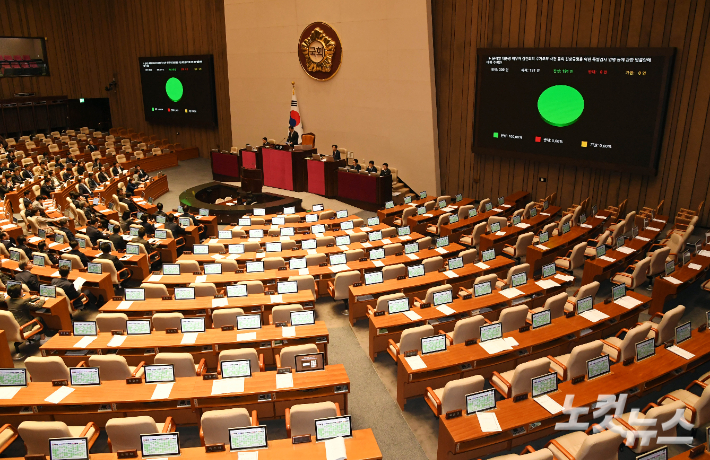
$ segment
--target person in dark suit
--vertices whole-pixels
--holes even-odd
[[[150,179],[150,176],[139,166],[141,165],[137,165],[135,174],[138,176],[138,180],[143,181]]]
[[[69,165],[68,164],[65,168],[65,169],[61,176],[63,181],[66,182],[72,179],[73,178],[73,174],[71,169]]]
[[[294,130],[294,127],[290,126],[289,127],[289,133],[287,137],[287,144],[290,145],[298,145],[299,143],[299,137],[298,133]]]
[[[29,210],[32,206],[32,202],[29,198],[29,190],[25,190],[23,194],[22,202],[26,210]]]
[[[67,253],[78,256],[81,262],[85,268],[88,267],[89,260],[87,256],[80,250],[78,241],[72,239],[69,243],[71,250]]]
[[[99,182],[103,183],[109,181],[109,177],[108,175],[105,167],[102,167],[97,177]]]
[[[75,240],[75,237],[72,231],[69,229],[68,224],[68,219],[66,218],[59,218],[54,225],[57,229],[65,233],[69,241]]]
[[[6,249],[9,253],[9,249],[15,247],[15,242],[14,238],[11,238],[6,232],[2,231],[0,234],[0,244],[2,244]]]
[[[117,196],[120,202],[126,204],[126,205],[131,213],[137,212],[138,210],[137,206],[135,204],[132,200],[128,199],[126,195],[123,191],[119,189],[118,192]]]
[[[84,178],[82,177],[78,177],[78,183],[77,190],[79,194],[84,195],[90,195],[91,191],[88,186],[84,183]]]
[[[117,175],[121,174],[122,170],[121,166],[117,163],[114,163],[113,168],[112,166],[111,171],[114,177],[119,176]]]
[[[80,161],[77,166],[77,175],[81,176],[82,175],[86,172],[85,162],[84,161]]]
[[[18,166],[13,169],[13,174],[11,178],[14,184],[21,184],[24,182],[24,178],[21,175],[21,170]]]
[[[135,191],[138,186],[135,182],[133,178],[129,178],[126,184],[126,195],[129,196],[133,196]]]
[[[71,270],[68,266],[63,266],[58,269],[60,277],[52,280],[52,285],[62,289],[71,302],[74,309],[79,310],[83,309],[85,306],[80,298],[81,293],[77,291],[73,283],[67,278]],[[87,305],[96,303],[96,298],[88,289],[85,293],[89,301]]]
[[[108,238],[113,244],[115,249],[118,251],[126,251],[126,242],[123,238],[120,233],[121,229],[119,225],[115,225],[112,230],[112,234]]]
[[[104,242],[100,246],[100,250],[103,252],[96,259],[103,259],[110,260],[113,264],[117,272],[124,268],[124,264],[120,261],[118,257],[112,254],[111,253],[111,244]]]
[[[43,185],[41,186],[40,193],[45,196],[50,197],[51,197],[54,190],[54,187],[52,187],[52,182],[50,178],[46,178],[44,181]]]
[[[13,315],[18,324],[22,326],[30,322],[35,318],[31,316],[31,311],[36,311],[42,308],[45,302],[39,299],[31,302],[30,298],[22,298],[22,287],[19,285],[12,285],[7,289],[7,293],[10,297],[6,299],[8,309]],[[28,327],[24,332],[30,332],[33,325]],[[39,318],[40,323],[44,326],[42,318]]]
[[[147,253],[149,254],[153,252],[153,248],[151,244],[145,239],[146,233],[145,229],[142,227],[138,229],[138,237],[134,239],[133,243],[134,242],[143,245]]]
[[[368,173],[377,172],[377,168],[374,165],[374,161],[369,161],[368,166],[366,169],[366,170]]]
[[[26,262],[20,262],[19,266],[20,272],[16,273],[15,280],[21,282],[29,287],[30,291],[39,291],[40,284],[37,275],[31,273],[31,269],[34,267],[31,261]]]
[[[352,170],[360,171],[361,169],[361,165],[359,164],[357,159],[353,159],[353,164],[351,165],[349,165],[349,169],[354,169]]]
[[[388,163],[383,163],[383,167],[381,171],[380,172],[380,176],[382,177],[387,176],[391,176],[391,171],[388,167]]]
[[[4,199],[5,194],[9,193],[12,189],[12,187],[8,182],[8,181],[6,177],[2,177],[0,181],[0,196],[1,194]]]
[[[157,216],[158,215],[167,216],[167,215],[163,210],[164,206],[163,203],[159,202],[156,204],[157,210],[158,211],[154,214]]]
[[[146,230],[146,234],[149,235],[154,235],[155,233],[155,228],[153,224],[148,221],[148,216],[147,214],[143,214],[140,219],[140,225]]]
[[[264,147],[269,145],[268,142],[267,137],[263,137],[262,139],[263,143],[262,141],[262,146],[264,146]]]
[[[341,159],[341,155],[337,145],[332,145],[332,154],[334,161],[337,161]]]
[[[22,176],[24,179],[28,179],[32,180],[34,177],[34,175],[31,170],[31,165],[29,164],[27,164],[22,172]]]
[[[45,241],[44,240],[37,243],[37,252],[41,253],[46,254],[50,261],[53,265],[57,265],[58,261],[58,258],[56,254],[51,253],[47,251],[47,245]]]
[[[26,237],[27,236],[21,235],[17,237],[17,243],[16,248],[23,251],[30,260],[32,259],[32,251],[26,244]]]
[[[175,222],[175,216],[171,215],[167,215],[166,219],[166,223],[164,225],[165,229],[171,231],[174,238],[176,238],[185,235],[186,231]]]
[[[104,235],[100,229],[101,225],[96,219],[92,219],[88,224],[86,228],[86,234],[90,239],[93,246],[97,246],[98,239],[103,239]]]
[[[86,178],[86,185],[87,185],[89,189],[93,191],[95,189],[99,186],[99,184],[95,179],[93,172],[89,172],[87,180]]]

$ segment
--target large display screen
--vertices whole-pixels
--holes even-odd
[[[139,57],[145,118],[147,122],[193,126],[216,126],[217,122],[213,61],[213,55],[200,55],[196,56],[152,57]]]
[[[675,48],[586,48],[504,49],[478,49],[473,152],[608,169],[631,171],[646,174],[656,174]]]

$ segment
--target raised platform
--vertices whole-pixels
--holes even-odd
[[[267,214],[274,214],[282,212],[284,207],[295,207],[297,212],[303,211],[301,204],[302,200],[298,198],[268,193],[254,194],[248,194],[244,192],[237,186],[215,181],[190,188],[181,193],[179,197],[180,204],[191,212],[197,214],[199,209],[208,209],[210,214],[218,218],[219,223],[236,223],[239,217],[253,213],[253,208],[264,208]],[[231,206],[220,204],[214,204],[217,199],[228,197],[234,199],[238,197],[246,198],[251,197],[251,201],[256,201],[255,205],[242,205],[238,204]]]

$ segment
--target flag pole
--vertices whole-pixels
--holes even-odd
[[[292,83],[292,95],[295,95],[295,81],[290,82]]]

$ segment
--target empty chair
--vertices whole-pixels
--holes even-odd
[[[534,232],[528,232],[519,236],[514,246],[506,244],[503,249],[503,253],[512,257],[519,261],[526,256],[528,246],[532,244],[532,241],[534,236]]]
[[[361,278],[360,271],[355,270],[337,273],[332,282],[328,280],[328,294],[335,300],[344,300],[346,304],[349,296],[349,287],[355,283],[360,282]]]
[[[335,243],[335,237],[331,236],[322,236],[316,238],[316,243],[317,247],[325,247],[329,245],[334,245]]]
[[[20,351],[20,346],[30,339],[43,331],[43,327],[39,320],[35,318],[31,321],[23,325],[18,324],[14,316],[10,311],[0,310],[0,330],[4,330],[8,344],[12,343],[14,347],[15,351],[14,359],[21,359],[25,357]]]
[[[258,280],[250,280],[246,281],[241,281],[236,284],[242,284],[247,286],[247,294],[250,295],[259,294],[263,294],[264,290],[264,287],[262,282]]]
[[[447,382],[443,388],[434,389],[427,387],[424,400],[437,417],[450,411],[459,410],[465,411],[466,407],[466,395],[474,392],[483,391],[485,380],[482,376],[476,375],[464,378]]]
[[[583,242],[574,246],[572,250],[568,251],[567,255],[564,257],[556,257],[555,262],[556,267],[560,268],[571,273],[575,269],[583,265],[584,263],[584,253],[587,246],[587,242]]]
[[[508,454],[491,458],[490,460],[513,460],[517,459],[526,460],[555,460],[553,455],[551,451],[546,448],[541,449],[536,451],[535,449],[528,445],[523,450],[520,455],[514,454]]]
[[[164,331],[167,329],[180,329],[181,325],[181,321],[184,317],[182,313],[178,312],[163,312],[159,313],[155,313],[152,318],[152,326],[154,330],[159,331]]]
[[[530,279],[530,264],[520,264],[515,266],[514,266],[509,269],[505,280],[497,279],[495,287],[501,289],[504,287],[511,286],[513,276],[520,273],[527,273],[527,279]]]
[[[612,282],[619,284],[625,284],[630,289],[634,289],[645,283],[648,279],[647,275],[650,267],[651,257],[646,257],[635,264],[631,265],[623,272],[616,273],[612,278]]]
[[[475,278],[473,283],[474,285],[489,282],[492,288],[496,286],[496,282],[498,281],[498,277],[495,273],[491,273],[491,274],[479,276]]]
[[[656,313],[651,317],[649,321],[645,321],[642,325],[647,325],[651,328],[646,338],[655,338],[655,345],[657,346],[670,341],[674,339],[675,335],[675,329],[677,326],[685,311],[685,307],[683,305],[679,305],[665,313]],[[652,321],[656,318],[661,318],[659,323]]]
[[[161,298],[169,295],[167,288],[164,284],[142,283],[140,286],[140,288],[144,289],[146,299],[153,298]]]
[[[139,377],[143,375],[143,366],[144,362],[140,362],[138,366],[129,366],[125,357],[115,354],[110,354],[106,355],[90,355],[88,362],[90,367],[98,367],[101,381],[118,380],[124,380],[131,377]]]
[[[394,243],[392,244],[384,245],[383,247],[385,256],[388,256],[393,255],[397,253],[403,253],[404,249],[402,244],[400,243]]]
[[[425,299],[423,301],[415,296],[414,301],[415,306],[419,306],[422,303],[433,303],[433,297],[435,293],[452,289],[452,286],[449,284],[443,284],[441,285],[432,287],[428,289],[425,295]]]
[[[567,223],[571,223],[572,216],[571,214],[567,214],[563,216],[562,217],[553,231],[551,236],[556,236],[561,234],[563,226]]]
[[[444,267],[444,259],[440,256],[434,256],[436,257],[431,257],[423,260],[422,263],[424,265],[424,269],[425,273],[434,272]]]
[[[357,261],[361,258],[364,257],[364,250],[362,249],[351,249],[353,250],[348,250],[343,253],[346,255],[346,261],[348,262],[352,262]]]
[[[128,316],[124,313],[104,313],[102,312],[97,315],[95,319],[98,328],[100,332],[122,331],[126,331],[126,321],[128,320]]]
[[[374,310],[371,305],[368,305],[368,312],[373,313],[376,311],[383,311],[388,312],[388,302],[392,300],[403,299],[407,297],[402,293],[395,293],[391,294],[383,295],[377,298],[376,305]]]
[[[287,305],[273,306],[272,312],[270,316],[270,324],[285,323],[290,323],[290,313],[296,311],[304,311],[303,305],[298,304],[289,304]]]
[[[468,264],[475,263],[475,262],[477,258],[477,250],[475,249],[466,249],[468,250],[461,251],[458,256],[462,258],[463,265],[464,264]]]
[[[442,195],[444,196],[439,196],[436,200],[437,206],[442,201],[446,202],[445,203],[445,206],[449,206],[452,202],[452,200],[451,196],[447,195]]]
[[[426,230],[428,233],[439,234],[441,227],[448,224],[451,213],[445,213],[440,215],[435,225],[431,225],[427,226]]]
[[[574,347],[570,353],[554,357],[547,355],[550,362],[550,371],[556,372],[560,381],[566,381],[572,378],[585,375],[586,373],[586,362],[591,359],[598,357],[602,354],[603,345],[601,341],[597,340],[592,342],[580,345]]]
[[[480,242],[480,238],[487,230],[487,222],[482,222],[476,225],[475,224],[472,234],[469,236],[462,236],[458,242],[477,248]]]
[[[548,233],[548,236],[551,236],[553,231],[557,226],[557,223],[554,222],[549,224],[545,225],[541,231],[541,233],[544,232]],[[539,242],[539,235],[535,235],[533,239],[533,244],[538,244]]]
[[[198,261],[194,260],[179,260],[176,262],[180,267],[180,273],[196,273],[198,272],[202,273],[200,266]]]
[[[622,362],[628,358],[635,356],[635,344],[645,339],[651,329],[651,324],[640,324],[629,330],[625,328],[620,330],[615,337],[611,337],[601,340],[604,345],[603,350],[603,354],[608,354],[611,361],[615,362]],[[625,336],[622,340],[620,336],[625,332]]]
[[[532,321],[532,314],[537,313],[544,310],[550,310],[550,315],[551,319],[555,319],[564,315],[565,307],[567,302],[568,296],[565,291],[554,296],[548,298],[543,306],[534,309],[529,312],[528,316],[528,320]]]
[[[280,257],[266,257],[263,259],[264,269],[267,270],[276,270],[281,267],[285,267],[285,260]]]
[[[176,378],[183,377],[192,377],[202,374],[205,368],[205,358],[202,359],[199,364],[195,365],[193,355],[187,352],[172,353],[166,352],[160,352],[155,355],[154,360],[154,364],[172,364],[174,368],[174,374]]]
[[[526,325],[526,321],[529,311],[527,306],[522,305],[504,308],[501,312],[498,321],[498,322],[502,323],[502,332],[504,333],[517,330]]]
[[[596,248],[604,245],[611,235],[611,231],[607,230],[600,236],[596,239],[591,239],[587,240],[588,247],[585,250],[585,257],[596,257]]]
[[[458,210],[457,215],[459,220],[464,220],[462,219],[468,218],[468,214],[470,210],[474,208],[474,206],[472,205],[466,205],[458,208]]]
[[[592,435],[584,431],[578,431],[569,433],[548,442],[546,446],[552,453],[556,460],[596,460],[600,459],[609,460],[618,460],[618,454],[619,446],[622,441],[621,436],[610,430],[606,430]]]
[[[705,386],[700,396],[698,396],[688,390],[699,382],[694,380],[686,389],[680,389],[673,391],[659,399],[658,405],[667,405],[671,404],[675,401],[681,401],[686,407],[684,414],[685,420],[695,428],[702,427],[710,422],[710,386]]]
[[[671,252],[671,248],[667,247],[662,248],[658,249],[649,254],[651,258],[648,271],[647,277],[651,279],[655,278],[657,276],[665,273],[665,265],[667,260],[669,260]]]
[[[490,380],[491,385],[501,394],[503,398],[509,398],[524,394],[531,393],[531,379],[549,373],[549,359],[545,357],[520,364],[513,370],[508,371],[501,373],[493,370],[493,375]]]
[[[487,231],[491,232],[491,225],[499,222],[501,230],[502,229],[504,229],[508,224],[507,218],[504,217],[492,216],[488,218],[487,227]]]
[[[389,339],[389,344],[387,351],[396,362],[400,352],[415,350],[421,351],[421,339],[435,334],[434,328],[430,325],[426,324],[421,326],[406,329],[402,332],[399,343],[395,343],[392,339]]]
[[[406,276],[407,272],[405,264],[396,264],[394,265],[386,266],[382,268],[383,278],[384,281],[395,279],[400,276]]]
[[[453,345],[466,342],[468,340],[478,340],[480,337],[480,327],[486,324],[484,317],[480,315],[476,315],[471,317],[461,319],[457,321],[454,327],[454,331],[450,334],[446,334],[449,344]]]
[[[26,359],[24,364],[33,382],[50,382],[53,380],[69,380],[70,376],[69,369],[61,358],[57,356],[44,357],[38,356],[31,356]]]
[[[254,409],[250,417],[248,410],[243,408],[228,408],[230,409],[212,410],[204,412],[201,417],[200,428],[200,437],[202,446],[218,444],[230,445],[229,432],[229,428],[236,428],[252,426],[258,426],[257,413]]]
[[[635,414],[634,423],[631,421],[632,412],[625,413],[620,417],[615,417],[609,422],[625,432],[626,430],[636,432],[632,442],[626,442],[626,446],[638,454],[650,451],[664,445],[658,443],[658,437],[676,437],[676,423],[672,423],[670,428],[663,430],[663,425],[670,421],[674,416],[678,409],[684,410],[686,406],[681,400],[669,402],[669,404],[658,406],[654,404],[650,404],[643,410]],[[638,434],[636,433],[647,431],[653,432],[646,435]],[[641,442],[642,437],[648,439],[648,442]]]
[[[297,281],[298,291],[302,291],[309,290],[313,293],[314,298],[318,297],[317,285],[313,276],[309,275],[299,275],[295,276],[290,276],[287,281]]]
[[[590,296],[592,297],[592,301],[594,304],[595,297],[599,289],[600,284],[597,280],[592,282],[581,286],[573,296],[568,297],[567,301],[567,305],[565,307],[565,311],[573,311],[575,308],[577,300]]]
[[[88,448],[90,449],[98,437],[100,429],[93,422],[89,422],[86,426],[67,426],[63,421],[23,421],[18,427],[18,432],[24,443],[27,450],[26,455],[41,455],[46,456],[50,455],[49,448],[49,439],[56,438],[65,438],[88,437]]]
[[[341,415],[339,407],[337,403],[327,401],[307,404],[297,404],[285,409],[285,415],[287,434],[289,438],[295,436],[310,434],[312,437],[315,436],[315,420],[323,418],[336,417]]]
[[[489,198],[484,198],[486,199],[481,200],[479,204],[478,213],[486,212],[485,211],[486,205],[491,202]]]
[[[237,323],[236,317],[244,314],[244,311],[240,308],[221,308],[213,311],[212,316],[212,322],[213,328],[218,329],[224,326],[234,326],[236,329]]]
[[[420,250],[426,249],[432,245],[432,238],[430,237],[423,237],[416,241],[418,244],[419,251]]]
[[[433,200],[425,202],[423,206],[424,206],[427,212],[430,211],[432,211],[435,207],[436,206],[436,202]]]
[[[325,263],[327,262],[327,258],[325,254],[321,253],[317,254],[312,254],[306,255],[305,260],[306,258],[306,264],[308,267],[313,266],[317,266],[321,264],[321,263]]]
[[[295,368],[295,358],[297,355],[318,353],[319,351],[316,345],[311,343],[302,345],[290,346],[282,348],[280,354],[275,355],[275,359],[277,367],[288,367]]]
[[[195,290],[195,297],[213,297],[218,294],[218,292],[215,283],[190,283],[188,287],[193,287]]]
[[[142,450],[140,434],[149,434],[174,432],[176,427],[173,421],[172,417],[167,417],[165,423],[158,424],[151,416],[137,416],[133,417],[112,418],[107,421],[105,427],[108,438],[108,444],[113,452],[128,450]]]
[[[253,348],[239,348],[235,349],[221,350],[218,358],[219,362],[233,360],[250,360],[251,373],[263,372],[265,368],[264,369],[263,355],[257,353],[257,351]]]

